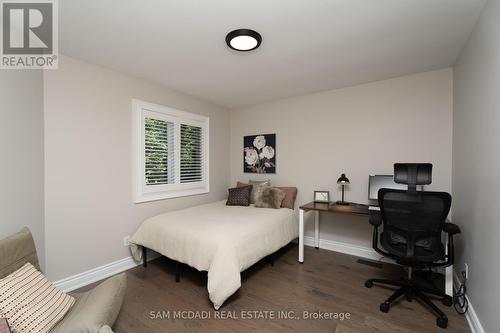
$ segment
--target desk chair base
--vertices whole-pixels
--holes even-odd
[[[436,289],[433,289],[419,285],[415,281],[411,279],[388,280],[390,279],[370,279],[365,282],[365,286],[368,288],[372,287],[374,283],[401,287],[384,302],[380,306],[380,311],[387,313],[393,303],[402,296],[405,295],[407,300],[411,302],[413,298],[419,299],[423,301],[438,317],[436,321],[437,325],[442,328],[446,328],[448,323],[448,318],[430,299],[425,293],[440,297],[444,306],[451,306],[453,302],[450,296]]]

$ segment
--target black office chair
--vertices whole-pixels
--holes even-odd
[[[453,264],[454,260],[453,235],[460,233],[460,229],[454,224],[445,222],[451,206],[451,195],[444,192],[425,192],[416,190],[416,186],[430,184],[432,180],[432,164],[394,164],[394,182],[402,184],[408,184],[408,191],[381,188],[377,194],[381,213],[371,213],[370,222],[374,227],[373,240],[373,248],[382,255],[392,258],[398,263],[408,268],[408,276],[400,279],[370,279],[366,281],[365,286],[370,289],[374,283],[401,287],[380,306],[380,311],[388,312],[391,304],[404,294],[409,302],[414,298],[420,299],[438,316],[437,323],[438,327],[447,328],[448,318],[430,299],[426,294],[440,297],[444,305],[451,306],[453,302],[452,298],[436,288],[422,285],[415,281],[412,275],[413,270],[425,269],[439,266],[445,267]],[[442,231],[448,233],[447,255],[441,240]],[[379,228],[383,223],[383,230],[380,234],[380,242],[383,248],[379,248]]]

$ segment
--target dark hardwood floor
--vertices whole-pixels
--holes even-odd
[[[148,268],[138,267],[128,271],[128,288],[124,305],[115,325],[115,333],[196,332],[360,332],[470,332],[465,318],[458,315],[455,310],[436,303],[449,317],[448,330],[439,329],[435,323],[435,317],[416,301],[400,300],[387,314],[379,311],[379,304],[392,293],[392,289],[377,286],[370,289],[364,288],[364,281],[371,277],[398,277],[404,274],[400,267],[384,264],[382,269],[357,262],[357,257],[306,247],[306,262],[302,265],[297,262],[297,246],[293,243],[276,254],[274,267],[264,260],[242,273],[242,288],[230,298],[220,310],[219,314],[242,316],[255,314],[249,311],[267,311],[268,316],[277,315],[279,311],[294,311],[287,314],[300,319],[214,319],[215,313],[206,288],[206,275],[184,265],[180,283],[175,283],[174,274],[175,265],[165,257],[149,262]],[[303,319],[303,312],[350,313],[350,319],[323,319],[313,320]],[[174,311],[182,311],[185,316],[204,315],[212,318],[173,319]]]

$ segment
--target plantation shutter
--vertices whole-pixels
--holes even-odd
[[[174,123],[162,120],[150,118],[145,118],[144,128],[145,138],[145,185],[158,185],[171,184],[175,183],[174,130]]]
[[[203,181],[204,176],[203,173],[204,168],[203,133],[201,127],[184,124],[180,124],[180,183],[191,183]]]
[[[201,115],[195,114],[137,100],[133,100],[134,122],[133,132],[134,142],[134,193],[134,199],[135,203],[209,193],[209,118]]]

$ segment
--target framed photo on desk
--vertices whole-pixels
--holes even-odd
[[[328,203],[330,202],[329,191],[314,191],[314,202],[317,203]]]

